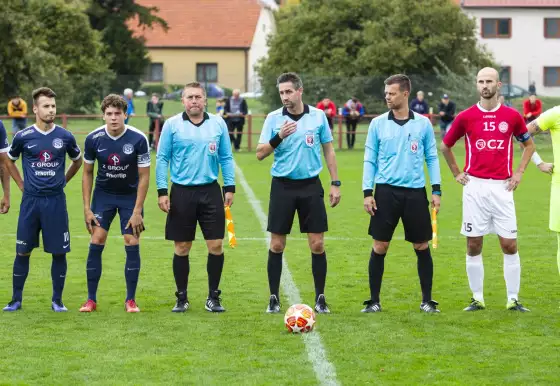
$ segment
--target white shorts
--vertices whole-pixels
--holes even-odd
[[[492,233],[496,234],[507,239],[517,239],[517,227],[515,207],[513,196],[513,191],[507,191],[507,181],[503,180],[480,179],[469,175],[469,182],[463,188],[463,221],[461,233],[468,237],[477,237]]]

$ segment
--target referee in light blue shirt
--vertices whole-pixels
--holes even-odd
[[[424,163],[426,163],[432,186],[432,195],[431,204],[439,211],[441,192],[441,177],[435,137],[430,120],[410,110],[408,100],[411,90],[411,80],[405,75],[398,74],[385,79],[385,98],[390,111],[372,120],[368,130],[365,149],[363,177],[364,207],[371,217],[369,231],[374,240],[369,265],[369,279],[371,299],[363,303],[366,307],[361,312],[381,312],[379,296],[384,268],[384,260],[395,229],[401,218],[405,233],[405,240],[412,243],[418,259],[418,272],[422,294],[421,310],[428,313],[436,313],[438,303],[432,299],[433,264],[429,246],[432,234],[429,205],[425,188]]]
[[[279,289],[282,266],[282,258],[287,236],[291,231],[294,215],[298,212],[300,231],[307,234],[312,256],[312,269],[315,286],[315,310],[319,313],[330,313],[325,299],[324,292],[327,270],[327,262],[324,247],[324,234],[328,229],[323,187],[318,176],[322,169],[321,148],[323,152],[331,178],[329,199],[331,208],[340,202],[340,189],[341,183],[338,179],[335,153],[332,143],[333,139],[324,111],[302,103],[303,85],[299,76],[294,73],[284,73],[277,80],[277,86],[284,107],[270,113],[266,118],[257,149],[257,157],[260,161],[274,153],[274,160],[271,173],[273,177],[271,187],[267,229],[271,234],[271,241],[268,256],[268,273],[270,296],[267,313],[280,313]]]
[[[197,81],[185,85],[182,96],[185,112],[174,116],[166,121],[163,127],[158,147],[156,171],[156,182],[159,196],[158,201],[160,209],[168,214],[165,233],[166,239],[175,241],[175,252],[173,262],[173,270],[177,288],[177,302],[172,312],[185,312],[189,307],[187,289],[190,266],[189,261],[189,254],[195,235],[197,222],[199,223],[208,248],[208,260],[207,265],[209,292],[205,305],[206,310],[212,312],[221,312],[226,311],[221,304],[219,285],[224,262],[223,243],[225,232],[225,220],[224,205],[232,206],[235,190],[233,157],[226,123],[221,117],[204,112],[206,97],[204,88]],[[224,200],[220,187],[217,182],[220,165],[224,182]],[[170,168],[172,187],[168,198],[168,169]]]

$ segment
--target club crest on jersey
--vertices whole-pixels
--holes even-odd
[[[115,153],[111,154],[110,154],[108,158],[108,164],[112,166],[118,166],[120,163],[120,158],[118,154],[113,154]]]
[[[307,146],[312,147],[315,145],[315,137],[314,133],[310,131],[311,132],[307,132],[305,136],[305,142]]]
[[[53,147],[57,149],[61,149],[63,147],[63,143],[62,139],[58,138],[55,138],[52,143]]]
[[[216,141],[210,141],[208,147],[209,153],[212,154],[216,153],[217,148],[217,144]]]
[[[129,155],[133,153],[134,152],[134,148],[132,144],[131,144],[128,143],[123,146],[123,152],[127,155]]]
[[[44,150],[39,153],[39,157],[40,161],[45,163],[50,162],[53,158],[52,153],[46,150]]]
[[[506,133],[508,131],[508,127],[509,127],[507,122],[503,121],[499,123],[498,128],[501,133]]]
[[[418,141],[414,140],[410,142],[410,151],[413,153],[417,153],[418,149]]]

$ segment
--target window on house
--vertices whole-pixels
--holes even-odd
[[[545,18],[544,21],[544,32],[545,38],[560,38],[560,18]]]
[[[151,63],[148,67],[147,72],[145,76],[145,80],[151,82],[163,82],[163,63]]]
[[[218,83],[218,73],[217,69],[218,67],[217,63],[197,63],[196,67],[197,73],[197,82],[203,82]]]
[[[544,86],[549,87],[560,87],[560,67],[545,67],[544,70]]]
[[[482,25],[481,32],[483,38],[511,38],[511,18],[506,18],[504,19],[482,19],[481,21]]]

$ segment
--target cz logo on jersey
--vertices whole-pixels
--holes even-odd
[[[210,141],[208,147],[209,153],[212,154],[216,153],[217,148],[217,144],[216,141]]]
[[[120,163],[120,158],[118,154],[110,154],[108,158],[108,164],[114,166],[118,166]]]
[[[315,145],[315,137],[313,132],[307,132],[305,136],[305,142],[307,146],[312,147]]]
[[[505,140],[501,140],[491,139],[487,141],[483,139],[478,139],[476,142],[476,148],[481,151],[487,148],[491,150],[504,150],[505,148],[503,144]]]

